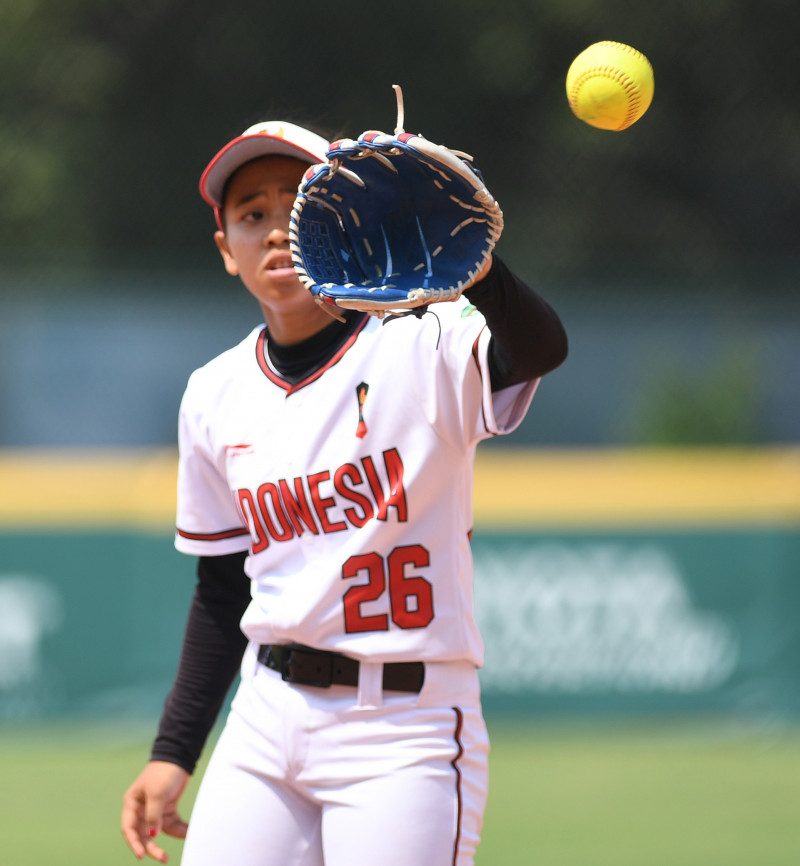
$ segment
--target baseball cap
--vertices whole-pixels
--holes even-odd
[[[266,155],[283,155],[297,158],[312,163],[325,162],[330,143],[320,135],[287,121],[264,121],[251,126],[240,135],[229,142],[214,156],[202,174],[199,185],[202,198],[218,212],[222,206],[222,198],[226,182],[236,170],[249,161]]]

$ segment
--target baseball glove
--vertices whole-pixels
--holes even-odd
[[[310,167],[300,185],[290,221],[290,246],[295,270],[318,303],[338,318],[336,308],[360,310],[382,317],[387,310],[411,309],[435,302],[455,300],[472,284],[490,256],[503,228],[502,212],[468,156],[402,130],[402,94],[396,85],[398,100],[398,125],[393,136],[379,131],[364,132],[357,140],[345,139],[333,143],[327,154],[328,162]]]

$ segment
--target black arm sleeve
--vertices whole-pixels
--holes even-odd
[[[198,580],[189,612],[177,674],[165,704],[150,759],[172,762],[192,773],[230,687],[238,671],[247,641],[239,627],[239,622],[250,600],[250,582],[242,570],[246,554],[242,552],[223,556],[200,558],[198,564]]]
[[[465,292],[468,299],[483,314],[492,335],[489,348],[489,365],[493,392],[504,388],[540,377],[558,367],[566,359],[568,348],[567,336],[558,315],[537,293],[520,279],[495,255],[491,269],[483,279]]]

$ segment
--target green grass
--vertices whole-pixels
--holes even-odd
[[[119,828],[122,793],[140,770],[147,756],[148,733],[144,727],[104,724],[70,725],[36,725],[25,730],[18,728],[0,728],[0,837],[3,841],[0,859],[9,866],[105,866],[138,862],[125,846]],[[171,854],[172,863],[179,863],[180,842],[168,839],[162,845]],[[189,799],[194,797],[196,782],[193,778]]]
[[[493,742],[490,798],[477,866],[747,866],[796,866],[800,861],[800,734],[797,730],[759,731],[720,725],[703,727],[679,723],[546,726],[536,721],[514,722],[490,721]],[[110,866],[137,862],[125,847],[118,829],[121,795],[146,758],[150,729],[139,726],[73,725],[0,726],[0,859],[9,866]],[[166,839],[164,846],[178,863],[181,843]],[[197,776],[186,795],[187,812],[196,790]]]
[[[787,866],[800,863],[800,732],[768,734],[722,726],[704,727],[662,723],[649,725],[579,726],[543,730],[529,723],[526,731],[500,724],[494,726],[490,797],[477,866],[683,866]]]

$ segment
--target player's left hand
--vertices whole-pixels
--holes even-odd
[[[296,272],[318,302],[332,314],[338,308],[361,310],[381,316],[388,310],[400,310],[456,299],[485,273],[503,226],[502,212],[468,156],[402,130],[402,105],[398,87],[398,126],[393,135],[375,131],[364,132],[357,140],[344,139],[333,143],[327,154],[328,162],[310,167],[300,185],[290,221],[290,245]]]
[[[148,856],[161,863],[168,863],[168,854],[153,840],[162,832],[178,838],[185,838],[188,825],[180,816],[177,810],[178,802],[186,787],[190,777],[188,773],[176,764],[160,761],[150,761],[124,795],[121,827],[124,838],[136,857],[141,860]]]

